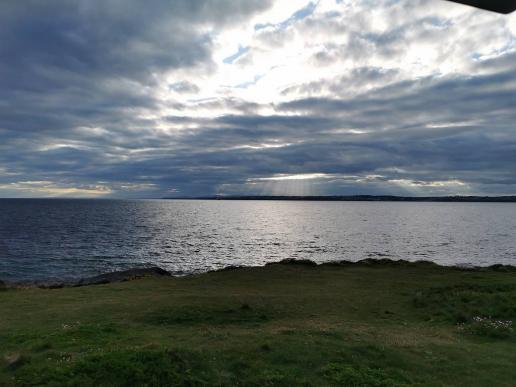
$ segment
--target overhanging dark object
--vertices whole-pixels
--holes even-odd
[[[513,12],[516,8],[516,0],[448,0],[458,3],[464,4],[483,9],[488,10],[495,12],[506,14]]]

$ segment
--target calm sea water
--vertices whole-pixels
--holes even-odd
[[[201,272],[230,265],[261,265],[286,258],[309,259],[319,262],[344,259],[354,261],[366,258],[385,258],[413,260],[428,260],[447,265],[463,264],[484,265],[499,263],[516,265],[516,203],[433,203],[246,201],[98,200],[0,200],[0,278],[6,280],[39,280],[80,277],[133,267],[157,265],[177,274]]]

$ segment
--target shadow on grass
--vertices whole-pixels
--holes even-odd
[[[150,313],[144,317],[143,321],[148,324],[155,325],[200,325],[204,324],[215,325],[253,325],[262,324],[271,320],[273,313],[261,308],[252,308],[246,304],[233,308],[223,308],[217,309],[193,307],[171,308],[167,308]]]
[[[398,371],[392,370],[386,370],[381,368],[359,367],[354,367],[347,364],[331,363],[323,369],[322,373],[325,379],[329,381],[330,385],[349,386],[383,386],[387,387],[392,386],[405,386],[411,384],[411,380]]]
[[[394,386],[408,385],[411,380],[402,373],[396,370],[354,365],[344,362],[332,362],[317,370],[313,380],[309,380],[298,372],[273,366],[261,367],[259,364],[233,358],[219,359],[220,364],[209,361],[211,357],[194,352],[181,350],[156,349],[135,351],[125,350],[88,355],[77,359],[65,359],[62,364],[49,366],[25,363],[15,370],[14,384],[27,385],[106,385],[135,386],[139,385],[164,386],[247,385],[258,386],[275,385],[279,386],[304,385]],[[224,363],[226,370],[219,367]]]
[[[126,386],[135,385],[187,385],[191,386],[204,385],[216,380],[214,370],[209,368],[206,363],[196,354],[187,352],[163,350],[143,350],[139,351],[116,351],[86,356],[71,363],[60,366],[42,367],[33,367],[29,365],[23,367],[23,373],[16,378],[16,382],[23,385],[122,385]]]

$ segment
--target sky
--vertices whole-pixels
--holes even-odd
[[[507,195],[516,194],[516,14],[502,15],[440,0],[330,0],[310,1],[230,0],[133,1],[129,0],[39,1],[0,2],[0,197],[150,198],[219,195]]]

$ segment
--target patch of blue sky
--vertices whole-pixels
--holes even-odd
[[[233,87],[237,88],[244,89],[245,89],[256,84],[257,82],[265,76],[265,74],[257,74],[252,81],[250,81],[244,82]]]
[[[510,54],[511,52],[516,53],[516,39],[512,37],[512,39],[502,46],[492,50],[489,52],[479,53],[481,52],[475,52],[469,55],[475,61],[481,61],[495,58],[504,55]]]
[[[281,22],[276,24],[268,23],[256,24],[254,27],[255,31],[266,28],[271,27],[277,29],[282,30],[288,27],[292,23],[303,19],[311,15],[315,10],[318,4],[319,3],[310,2],[304,7],[293,13],[290,17],[285,20]]]
[[[199,103],[215,101],[219,98],[216,97],[207,97],[203,98],[190,98],[186,100],[189,103]]]
[[[447,28],[452,26],[452,22],[443,18],[434,16],[433,16],[422,18],[420,22],[428,25],[433,27],[437,27],[442,29]]]
[[[227,57],[223,59],[223,63],[228,64],[232,64],[240,57],[246,53],[250,50],[250,47],[248,46],[243,46],[239,45],[238,51],[234,54]]]

